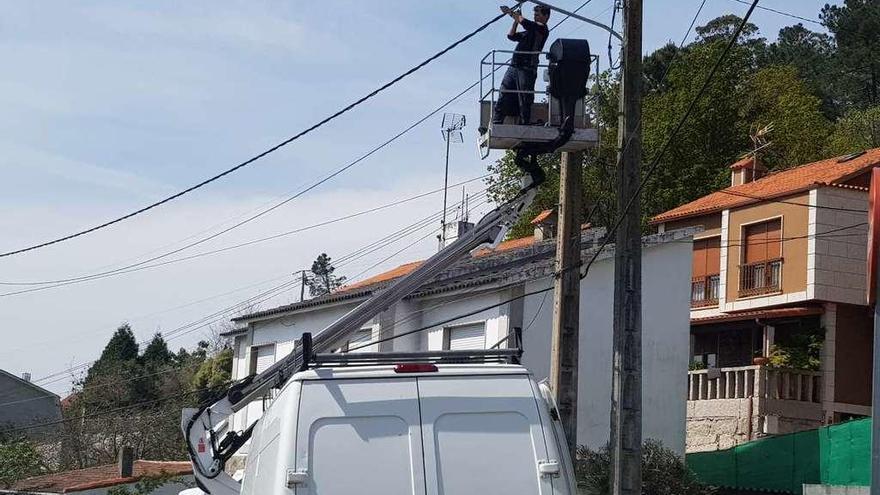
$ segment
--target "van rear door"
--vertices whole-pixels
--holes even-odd
[[[418,397],[416,380],[412,378],[304,381],[300,405],[301,409],[298,423],[294,477],[297,495],[406,494],[425,495]]]
[[[422,419],[427,495],[495,494],[512,495],[548,495],[552,493],[551,477],[539,475],[538,464],[547,461],[547,449],[534,393],[527,375],[485,375],[481,376],[455,376],[419,377],[418,382]]]

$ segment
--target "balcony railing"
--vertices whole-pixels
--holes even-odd
[[[718,305],[719,289],[720,278],[719,274],[715,274],[702,277],[696,277],[692,279],[691,306],[693,308],[705,307]]]
[[[776,369],[759,366],[744,366],[742,367],[719,368],[689,371],[688,376],[688,401],[702,400],[758,398],[820,403],[821,372],[790,369]]]
[[[767,294],[781,291],[781,279],[783,259],[778,258],[749,264],[740,265],[740,272],[739,297],[746,297]]]

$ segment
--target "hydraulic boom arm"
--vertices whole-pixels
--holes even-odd
[[[222,399],[202,409],[184,411],[181,425],[187,442],[196,480],[202,490],[213,495],[230,495],[240,493],[240,484],[223,471],[225,463],[250,437],[254,425],[242,432],[228,432],[221,440],[218,433],[230,415],[243,408],[251,401],[266,394],[271,388],[280,388],[295,373],[303,368],[303,349],[299,345],[293,352],[259,374],[248,377],[234,384]],[[497,245],[535,197],[536,189],[544,175],[534,174],[524,179],[527,184],[514,199],[500,206],[483,217],[474,228],[424,262],[421,266],[386,289],[370,298],[318,333],[313,340],[314,352],[328,352],[339,347],[356,331],[372,319],[475,249],[485,245]]]

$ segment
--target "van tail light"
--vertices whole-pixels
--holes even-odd
[[[436,365],[428,363],[402,363],[396,365],[394,369],[395,373],[414,373],[435,372],[439,371]]]

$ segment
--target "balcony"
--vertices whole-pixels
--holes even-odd
[[[822,402],[822,376],[820,372],[794,369],[777,369],[760,366],[743,366],[689,371],[688,376],[687,399],[687,452],[723,449],[768,435],[788,433],[821,426],[823,421]]]
[[[748,297],[776,293],[781,291],[781,279],[783,258],[778,258],[747,264],[740,265],[740,276],[738,297]]]
[[[726,399],[739,399],[754,398],[780,400],[789,400],[820,404],[821,373],[816,371],[770,368],[759,366],[743,366],[742,367],[716,368],[688,371],[688,401]]]
[[[719,274],[714,274],[701,277],[696,277],[692,279],[691,301],[691,308],[701,308],[719,305],[718,304],[720,278]]]

